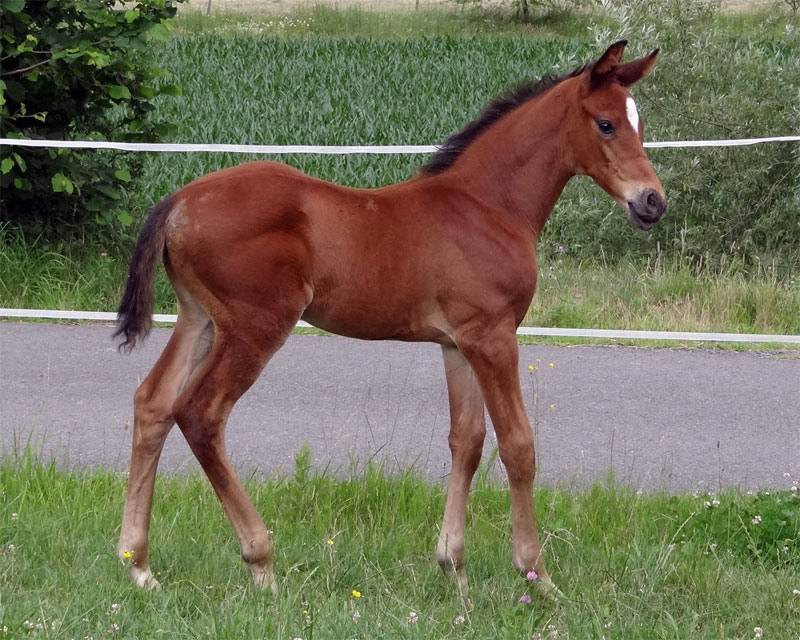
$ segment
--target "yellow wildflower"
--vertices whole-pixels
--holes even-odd
[[[355,590],[352,590],[352,596],[357,599],[361,597],[361,592],[357,590],[353,589]]]

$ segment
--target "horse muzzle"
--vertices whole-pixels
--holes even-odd
[[[628,215],[631,222],[639,228],[646,231],[650,230],[655,223],[660,219],[667,206],[664,196],[653,188],[646,188],[637,194],[636,198],[627,200]]]

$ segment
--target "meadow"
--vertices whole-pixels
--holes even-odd
[[[493,638],[792,639],[800,636],[800,499],[795,478],[774,492],[680,495],[644,494],[612,480],[581,492],[552,488],[538,489],[536,505],[550,570],[566,597],[558,605],[541,598],[528,580],[511,569],[508,494],[502,483],[491,480],[486,467],[479,471],[468,514],[467,551],[473,609],[467,606],[456,586],[443,577],[432,555],[445,498],[442,488],[410,473],[388,477],[377,466],[341,474],[312,471],[302,450],[292,476],[248,479],[247,489],[275,536],[279,597],[252,589],[230,526],[205,479],[193,473],[158,477],[151,540],[151,563],[164,587],[159,594],[133,588],[114,554],[126,475],[113,471],[67,472],[40,460],[29,451],[0,457],[0,638],[303,638]]]

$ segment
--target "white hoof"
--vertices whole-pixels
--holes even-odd
[[[548,578],[538,580],[535,584],[538,591],[545,598],[555,603],[564,602],[567,598],[554,583]]]
[[[256,587],[262,590],[270,589],[274,595],[278,595],[278,587],[274,577],[274,572],[270,569],[263,569],[251,567],[251,572],[253,583]]]
[[[161,585],[154,577],[149,567],[143,569],[135,566],[128,567],[128,573],[130,577],[137,586],[144,589],[155,591],[161,591]]]

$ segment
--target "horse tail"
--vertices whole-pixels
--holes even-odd
[[[157,260],[162,257],[166,249],[166,224],[168,213],[173,209],[174,197],[170,196],[160,202],[151,209],[139,236],[131,261],[124,291],[118,311],[117,328],[113,337],[124,336],[119,346],[120,351],[130,352],[136,345],[138,339],[145,339],[152,327],[152,320],[155,272]]]

